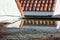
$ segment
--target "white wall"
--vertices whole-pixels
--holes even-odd
[[[56,0],[57,2],[56,1],[56,6],[55,10],[54,15],[56,15],[60,14],[60,0]]]
[[[17,6],[15,2],[15,0],[0,0],[0,15],[7,15],[5,14],[10,15],[15,15],[20,16],[20,12],[18,10]]]
[[[20,16],[20,13],[15,2],[15,0],[0,0],[0,18],[0,22],[5,21],[7,21],[16,20],[20,17],[14,17],[8,16],[10,17],[6,16],[1,16],[2,15],[9,15]],[[14,21],[12,21],[12,22],[13,22]]]

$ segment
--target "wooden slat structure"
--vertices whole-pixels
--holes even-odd
[[[22,12],[21,2],[20,4],[19,0],[15,0],[17,5],[19,6],[17,6],[20,12],[22,18],[23,16],[24,18],[23,10]]]
[[[57,24],[58,23],[54,20],[24,20],[24,26],[25,24],[30,25],[28,24],[35,25],[48,25],[48,26],[52,25],[56,26]]]
[[[57,26],[57,21],[53,20],[32,20],[28,19],[27,21],[27,19],[23,19],[21,22],[19,27],[22,28],[24,24],[25,25],[33,25],[42,26],[40,25],[47,26]]]
[[[34,17],[38,17],[42,16],[43,17],[48,16],[49,17],[53,16],[53,12],[55,11],[56,1],[57,0],[16,0],[16,3],[21,15],[21,17],[32,17],[30,16]]]
[[[24,11],[54,11],[56,0],[19,0],[19,3],[21,3]],[[19,5],[18,4],[18,6],[19,6]]]

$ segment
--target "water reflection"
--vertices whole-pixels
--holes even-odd
[[[54,20],[46,20],[36,19],[38,20],[34,19],[20,19],[22,20],[15,21],[15,22],[11,24],[6,26],[7,27],[12,28],[10,27],[15,28],[22,28],[20,29],[25,28],[40,28],[40,27],[44,28],[48,28],[48,30],[50,26],[50,28],[55,27],[57,29],[59,29],[60,23],[60,21]]]
[[[60,29],[60,21],[57,21],[57,29]]]
[[[40,26],[40,27],[43,26],[53,26],[51,27],[56,26],[57,26],[57,21],[53,20],[33,20],[27,19],[29,20],[24,19],[20,22],[23,22],[24,25],[33,26],[37,26],[35,27]]]
[[[41,40],[43,40],[44,38],[53,38],[54,39],[54,38],[60,38],[60,30],[56,28],[59,27],[59,23],[60,23],[60,21],[56,21],[56,20],[42,20],[40,19],[38,20],[38,19],[23,19],[14,22],[8,25],[3,27],[0,27],[0,35],[4,35],[4,37],[3,38],[6,37],[6,34],[10,34],[11,36],[10,36],[11,37],[12,35],[11,34],[19,36],[19,38],[23,40],[25,39],[28,40],[28,39],[31,39],[31,40],[34,39],[34,40],[39,38],[39,39],[42,38]],[[4,34],[1,34],[1,33],[4,33]],[[5,34],[5,33],[7,33]],[[33,38],[31,39],[31,38]],[[5,34],[5,35],[4,34]]]

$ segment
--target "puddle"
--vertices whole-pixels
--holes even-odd
[[[9,33],[9,35],[15,35],[16,36],[17,35],[17,37],[19,37],[22,40],[26,39],[26,40],[30,40],[31,39],[31,40],[40,40],[40,39],[43,40],[44,39],[45,40],[45,39],[51,39],[52,40],[53,39],[53,40],[56,40],[60,38],[60,29],[59,29],[60,28],[60,21],[57,21],[57,20],[42,20],[40,19],[39,20],[37,19],[35,20],[35,19],[32,19],[32,20],[31,19],[21,19],[21,20],[18,20],[14,22],[11,25],[10,23],[4,23],[4,22],[1,22],[1,25],[7,25],[3,27],[0,27],[0,35],[1,33]],[[4,35],[2,39],[6,37],[6,38],[8,38],[8,39],[12,39],[12,38],[10,38],[12,36]],[[52,39],[51,36],[52,36]],[[38,39],[38,38],[40,38]],[[2,31],[2,32],[1,32]],[[9,38],[8,37],[9,37]],[[14,37],[13,38],[14,38]]]

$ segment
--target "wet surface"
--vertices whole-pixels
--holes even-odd
[[[60,21],[56,20],[49,20],[35,19],[19,19],[19,20],[12,23],[13,22],[0,22],[0,39],[2,40],[6,39],[4,40],[59,40],[60,38],[60,30],[59,26],[60,28],[59,22],[60,24]]]

